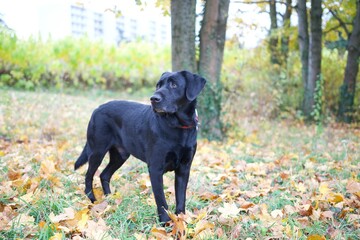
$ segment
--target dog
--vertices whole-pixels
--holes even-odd
[[[93,176],[100,165],[106,153],[109,152],[110,159],[108,164],[100,175],[102,188],[105,195],[110,194],[110,180],[115,171],[120,168],[131,154],[147,164],[153,192],[157,207],[158,216],[161,223],[165,223],[171,220],[166,212],[168,208],[163,188],[163,173],[170,171],[175,171],[175,182],[176,214],[185,213],[186,191],[189,178],[191,165],[197,148],[197,134],[198,122],[196,110],[196,99],[206,84],[206,80],[202,77],[187,71],[167,72],[163,73],[156,85],[156,90],[150,98],[151,105],[127,101],[111,101],[100,106],[93,112],[87,128],[87,139],[84,149],[75,164],[75,170],[87,162],[89,163],[85,178],[85,193],[92,202],[96,201],[93,190]]]

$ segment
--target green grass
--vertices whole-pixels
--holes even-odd
[[[360,133],[358,129],[331,123],[319,131],[313,126],[294,121],[268,120],[240,114],[236,132],[224,142],[210,142],[199,138],[198,151],[194,160],[188,188],[187,213],[187,225],[190,239],[201,220],[215,225],[203,239],[273,238],[304,239],[315,234],[336,239],[359,239],[359,220],[355,217],[360,215],[357,197],[346,189],[349,180],[360,182]],[[0,191],[0,239],[47,239],[59,233],[64,240],[80,234],[90,239],[89,230],[82,230],[79,218],[72,226],[66,225],[66,219],[54,224],[49,216],[62,214],[69,207],[77,213],[94,207],[84,194],[84,177],[86,166],[75,172],[72,167],[85,142],[86,127],[92,111],[100,104],[112,99],[128,99],[146,101],[150,89],[136,95],[98,90],[82,91],[41,91],[31,92],[0,88],[0,180],[2,184]],[[146,164],[131,157],[114,175],[110,186],[114,194],[107,197],[108,207],[97,215],[90,210],[82,215],[87,217],[85,227],[93,221],[99,232],[108,238],[131,239],[141,236],[154,237],[151,229],[161,227],[157,219],[156,207],[150,187],[146,183],[148,176]],[[165,175],[165,190],[171,212],[175,210],[175,199],[173,189],[173,172]],[[344,199],[339,203],[331,202],[329,196],[321,196],[320,184],[328,184],[330,193],[341,194]],[[220,209],[226,203],[235,204],[236,208],[244,207],[236,216],[224,217]],[[299,211],[304,204],[311,204],[318,213],[303,217]],[[327,211],[333,213],[333,219],[326,219],[318,215]],[[94,183],[95,188],[101,187],[97,173]],[[282,211],[283,215],[277,218],[270,216]],[[99,170],[104,169],[108,160],[105,159]],[[243,206],[244,202],[253,204],[249,207]],[[171,226],[166,229],[171,235]],[[106,228],[99,223],[105,221]],[[19,217],[28,218],[24,222]],[[284,211],[293,208],[293,212]],[[334,237],[331,231],[337,231]]]

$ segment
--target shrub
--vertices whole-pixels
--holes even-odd
[[[86,38],[76,39],[70,37],[57,41],[53,41],[49,40],[45,42],[40,39],[32,37],[27,40],[22,40],[17,37],[6,29],[0,29],[0,74],[1,86],[10,86],[25,89],[33,89],[39,87],[54,87],[58,88],[71,87],[80,88],[97,87],[110,89],[121,89],[130,90],[153,86],[163,71],[170,69],[170,46],[160,46],[153,43],[148,43],[140,41],[120,44],[119,46],[107,45],[101,42],[93,42]]]

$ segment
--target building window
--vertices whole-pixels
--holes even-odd
[[[156,24],[157,25],[155,21],[150,21],[149,24],[149,36],[150,40],[149,38],[150,41],[154,41],[156,40],[157,32],[157,28]]]
[[[99,13],[94,13],[94,34],[96,38],[99,38],[103,37],[104,27],[103,14]]]
[[[73,6],[75,5],[71,6],[71,18],[72,34],[75,36],[82,36],[86,34],[86,13],[84,8],[77,6]]]
[[[137,37],[138,33],[137,26],[138,28],[137,24],[138,24],[136,19],[131,19],[130,22],[130,39],[128,40],[132,41],[130,40],[135,40]]]

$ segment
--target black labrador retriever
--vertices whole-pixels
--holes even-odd
[[[131,155],[147,163],[160,222],[164,223],[171,220],[164,209],[168,209],[163,188],[163,174],[168,171],[175,171],[176,214],[185,213],[186,190],[189,177],[191,164],[197,147],[197,129],[196,98],[204,87],[206,80],[198,75],[185,71],[163,73],[156,86],[156,90],[151,98],[151,105],[125,101],[111,101],[100,106],[94,111],[89,122],[87,132],[87,142],[80,156],[75,163],[75,170],[89,161],[89,165],[85,179],[85,192],[92,202],[96,200],[93,191],[93,177],[107,152],[109,152],[110,158],[109,163],[100,175],[102,187],[105,195],[110,193],[109,183],[113,174]]]

